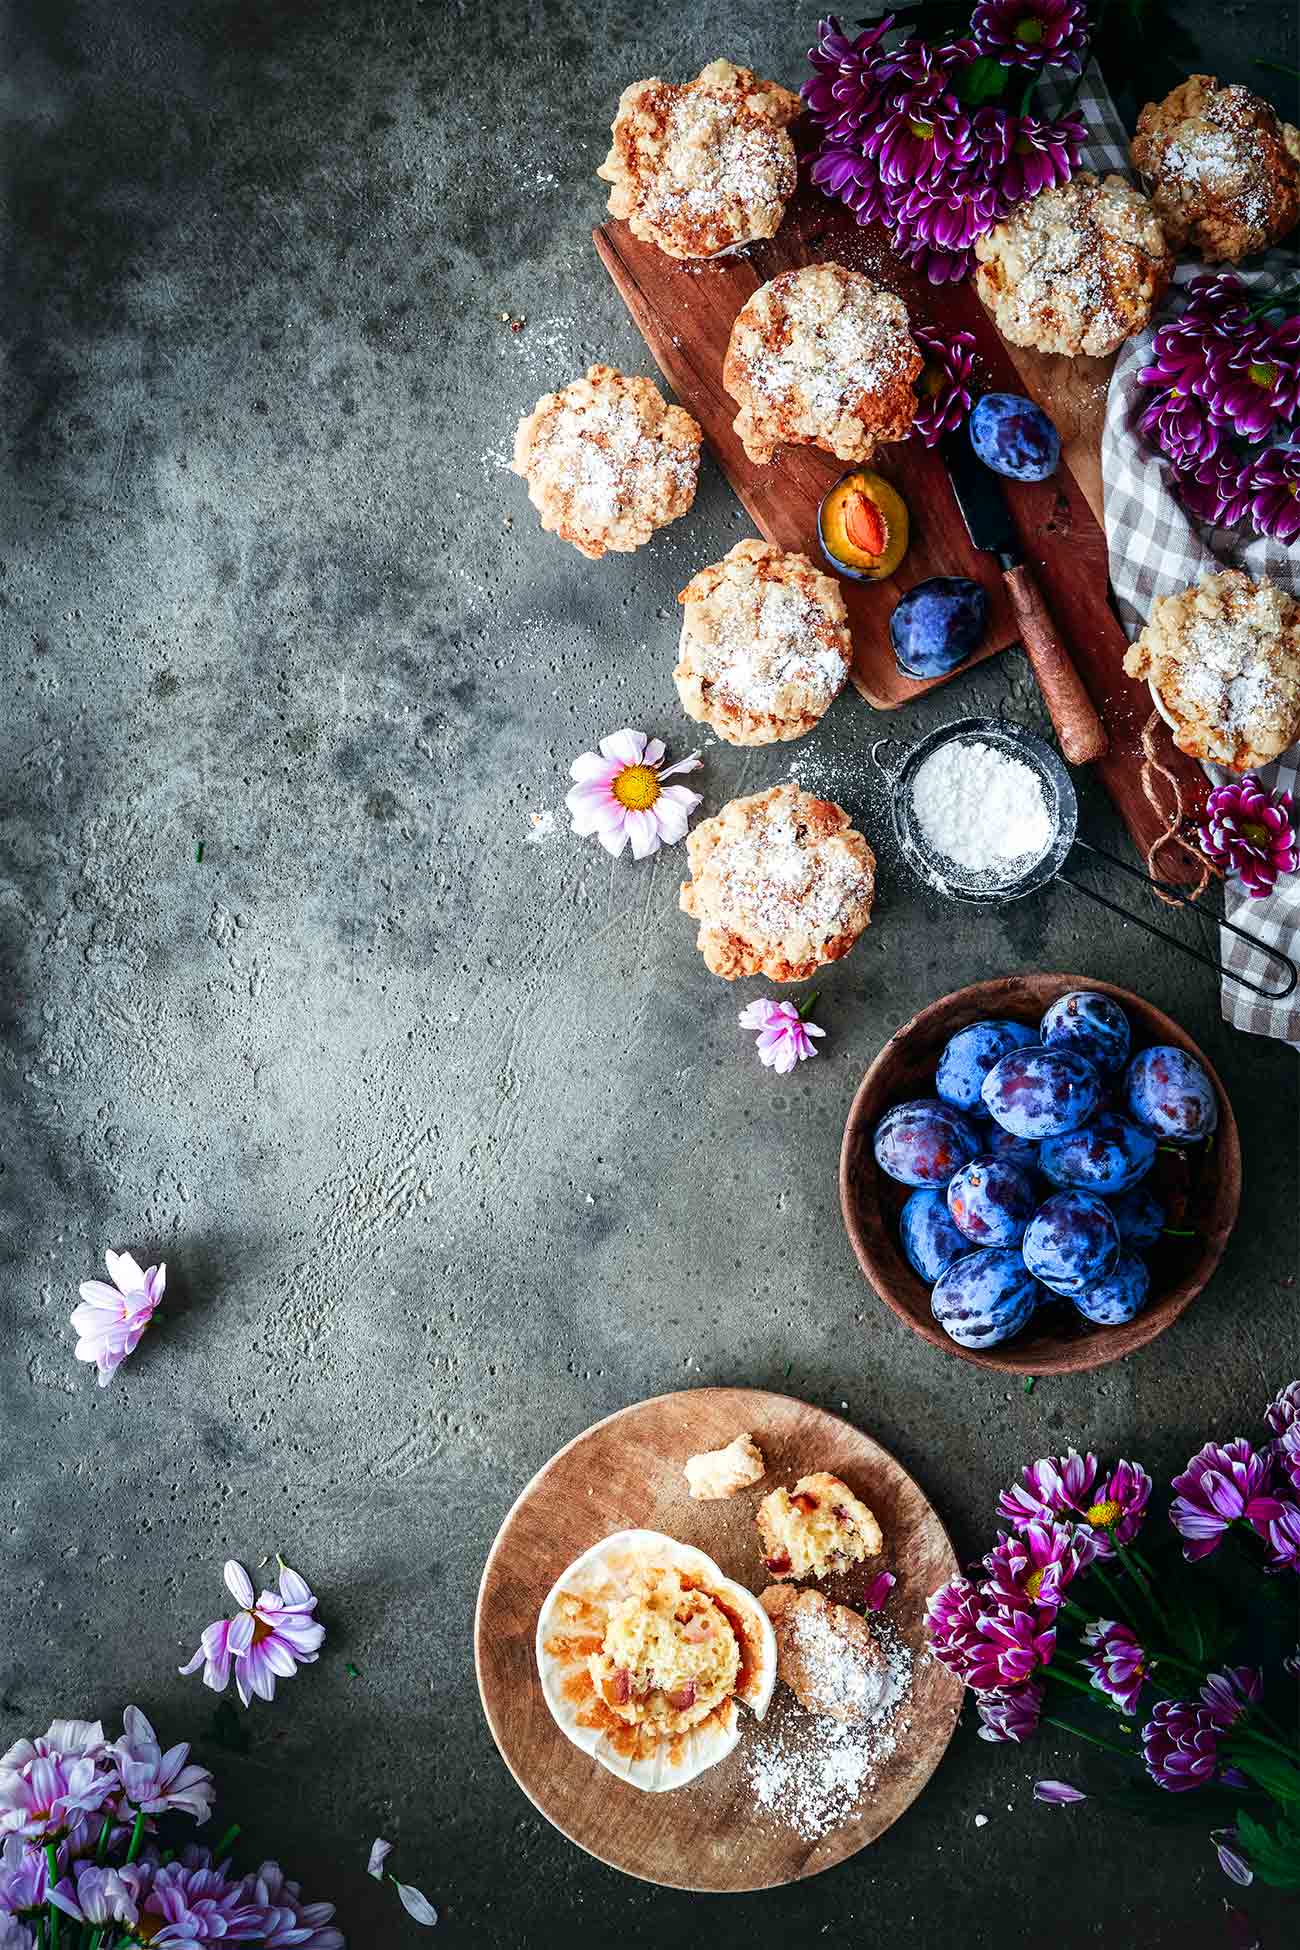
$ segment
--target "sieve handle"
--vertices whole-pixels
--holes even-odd
[[[903,741],[889,736],[875,740],[870,749],[870,758],[877,768],[891,783],[896,784],[901,775],[902,766],[914,748]],[[900,755],[895,765],[890,764],[880,755],[887,750],[894,750]]]

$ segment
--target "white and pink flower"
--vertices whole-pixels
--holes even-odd
[[[565,798],[575,834],[596,836],[600,844],[616,858],[629,843],[633,859],[647,858],[665,844],[676,844],[686,835],[690,816],[701,802],[701,795],[683,786],[663,783],[674,775],[698,769],[702,761],[696,752],[668,767],[663,764],[667,751],[662,741],[626,727],[601,739],[598,752],[583,753],[569,768],[575,783]]]
[[[118,1366],[135,1350],[162,1299],[166,1277],[165,1263],[142,1270],[131,1254],[107,1251],[104,1258],[113,1285],[98,1280],[83,1282],[79,1288],[81,1303],[71,1315],[71,1324],[79,1336],[74,1352],[76,1359],[97,1365],[99,1386],[107,1386]]]
[[[774,1002],[766,998],[750,1003],[738,1018],[740,1026],[756,1033],[756,1049],[763,1065],[774,1068],[778,1074],[788,1074],[799,1062],[817,1055],[813,1039],[823,1037],[826,1031],[807,1018],[806,1012],[816,1000],[815,992],[799,1007],[788,1001]]]

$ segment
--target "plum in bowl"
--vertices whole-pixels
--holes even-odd
[[[1236,1218],[1240,1193],[1240,1149],[1235,1121],[1219,1078],[1195,1043],[1179,1026],[1143,998],[1108,983],[1067,975],[1017,975],[980,983],[935,1002],[896,1032],[869,1068],[853,1100],[840,1151],[840,1199],[845,1225],[864,1276],[885,1304],[923,1338],[966,1361],[1004,1372],[1031,1375],[1083,1371],[1120,1359],[1161,1334],[1204,1287],[1219,1262]],[[1070,1176],[1096,1183],[1098,1173],[1112,1174],[1122,1255],[1096,1292],[1095,1316],[1046,1290],[1015,1331],[995,1344],[960,1345],[932,1309],[932,1288],[911,1263],[900,1237],[899,1218],[910,1192],[877,1164],[872,1136],[884,1115],[899,1102],[931,1098],[939,1060],[958,1032],[986,1021],[1019,1022],[1035,1032],[1052,1005],[1080,990],[1110,998],[1123,1009],[1132,1029],[1134,1058],[1143,1050],[1181,1050],[1197,1064],[1213,1091],[1218,1124],[1209,1143],[1162,1140],[1151,1172],[1135,1190],[1121,1191],[1123,1155],[1113,1140],[1097,1158],[1065,1136],[1049,1154]],[[1151,1213],[1159,1204],[1165,1229],[1151,1240]],[[1132,1263],[1136,1248],[1149,1272],[1149,1291]],[[940,1301],[947,1302],[954,1283],[950,1266]],[[1118,1118],[1101,1114],[1105,1137]],[[1045,1195],[1059,1190],[1045,1179]]]

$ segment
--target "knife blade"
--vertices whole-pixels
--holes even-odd
[[[973,546],[998,561],[1021,634],[1021,638],[1066,758],[1076,764],[1088,763],[1104,755],[1109,745],[1106,731],[1056,629],[1040,589],[1028,565],[1001,484],[975,453],[965,428],[945,435],[939,444],[953,493]]]

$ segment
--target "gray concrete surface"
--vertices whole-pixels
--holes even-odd
[[[647,550],[594,567],[538,531],[503,461],[518,412],[597,356],[644,370],[645,352],[589,250],[605,131],[622,83],[727,52],[797,83],[813,16],[773,5],[375,4],[37,0],[12,7],[4,89],[9,225],[0,307],[13,351],[4,389],[3,628],[4,1216],[0,1744],[60,1712],[115,1713],[132,1699],[219,1769],[223,1811],[340,1910],[359,1947],[418,1937],[363,1871],[373,1833],[399,1840],[398,1868],[439,1900],[449,1944],[623,1944],[1220,1945],[1229,1890],[1200,1826],[1135,1828],[1117,1811],[1034,1809],[1031,1780],[1081,1766],[1060,1750],[993,1751],[965,1728],[921,1803],[874,1850],[810,1885],[758,1898],[694,1901],[624,1880],[553,1834],[507,1777],[478,1712],[469,1631],[480,1563],[517,1488],[570,1435],[629,1400],[710,1379],[782,1386],[849,1411],[921,1477],[969,1556],[986,1546],[995,1492],[1023,1458],[1071,1442],[1138,1453],[1167,1475],[1205,1433],[1232,1434],[1296,1368],[1296,1068],[1281,1050],[1225,1031],[1210,979],[1059,892],[987,918],[936,908],[897,867],[863,756],[876,721],[851,698],[799,749],[707,752],[707,808],[797,769],[857,812],[883,854],[877,926],[824,984],[825,1055],[784,1083],[758,1070],[734,1017],[746,996],[706,975],[676,903],[680,856],[618,865],[570,837],[527,846],[529,811],[559,805],[571,756],[623,721],[690,743],[670,686],[676,590],[744,530],[728,490],[707,465],[695,511]],[[1143,990],[1207,1043],[1237,1102],[1248,1165],[1242,1221],[1219,1279],[1179,1327],[1131,1363],[1023,1392],[938,1355],[899,1328],[861,1282],[837,1217],[834,1163],[853,1085],[891,1028],[939,992],[1023,966],[1093,973]],[[246,1752],[179,1664],[221,1604],[220,1564],[281,1551],[314,1582],[330,1632],[322,1662],[238,1722]],[[106,1245],[130,1245],[171,1268],[162,1323],[108,1392],[72,1361],[67,1313]],[[1296,59],[1292,8],[1178,6],[1195,63],[1292,95],[1251,58]],[[1008,656],[902,716],[916,730],[966,707],[1038,714],[1023,662]],[[1280,1944],[1284,1905],[1260,1889],[1242,1901]],[[1107,834],[1106,807],[1087,794],[1087,828]]]

